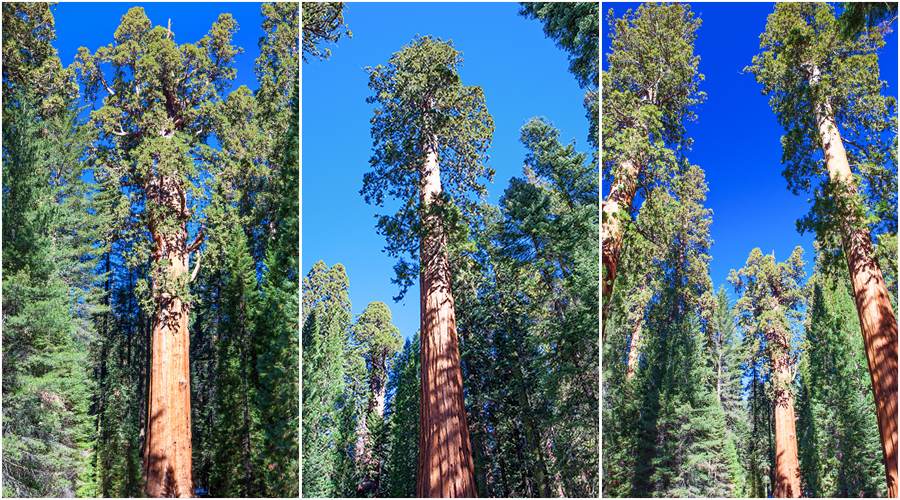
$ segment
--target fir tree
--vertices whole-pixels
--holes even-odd
[[[256,275],[246,242],[246,237],[241,227],[233,226],[230,230],[228,260],[224,272],[223,300],[220,324],[217,334],[216,402],[217,434],[210,486],[210,492],[216,496],[237,497],[260,496],[260,482],[264,473],[258,461],[260,445],[263,439],[258,430],[259,417],[254,399],[256,395],[255,373],[257,354],[254,347],[255,322],[259,313],[256,286]]]
[[[384,497],[407,498],[415,498],[415,476],[410,473],[418,465],[418,433],[408,431],[418,425],[419,411],[419,339],[417,333],[411,340],[407,338],[402,349],[394,361],[388,383],[388,393],[394,396],[387,402],[385,410],[387,422],[386,426],[390,451],[387,456],[382,471],[382,491]]]
[[[299,436],[297,432],[299,416],[299,388],[297,384],[296,368],[299,364],[299,262],[299,132],[299,84],[294,84],[292,116],[282,155],[281,180],[279,184],[281,202],[277,219],[276,243],[267,250],[262,291],[265,302],[261,320],[257,326],[257,364],[259,390],[255,399],[259,409],[265,444],[261,451],[265,474],[266,494],[276,496],[295,496],[299,494],[297,490],[299,466],[295,459],[299,454]]]
[[[83,126],[77,123],[77,112],[69,100],[64,113],[41,120],[36,101],[18,91],[4,99],[3,142],[3,443],[4,496],[70,496],[76,493],[94,495],[88,458],[93,439],[88,411],[93,388],[88,364],[90,343],[96,338],[91,315],[102,311],[92,273],[99,245],[88,232],[72,234],[78,216],[89,222],[85,190],[78,180],[83,168],[78,154],[87,144]]]
[[[798,393],[798,443],[800,451],[800,468],[806,494],[817,497],[876,497],[882,494],[879,478],[881,467],[877,422],[871,410],[871,381],[867,375],[860,337],[855,332],[856,315],[846,278],[829,276],[821,266],[811,280],[811,297],[799,369],[800,389]]]
[[[347,367],[344,354],[349,344],[348,329],[351,318],[351,306],[347,290],[349,282],[343,265],[337,264],[329,269],[324,262],[318,261],[303,280],[303,364],[301,368],[303,389],[302,400],[304,418],[302,423],[303,441],[302,459],[303,475],[303,495],[328,497],[337,495],[335,462],[338,456],[341,439],[340,432],[339,402],[345,391]]]

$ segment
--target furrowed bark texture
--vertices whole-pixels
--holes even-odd
[[[193,497],[191,426],[190,416],[188,306],[159,279],[155,279],[152,292],[157,304],[152,326],[151,347],[152,357],[150,374],[149,413],[147,427],[144,463],[147,495],[153,497]],[[173,208],[179,219],[175,225],[162,223],[159,212],[151,215],[150,227],[155,246],[152,258],[154,265],[166,261],[165,279],[171,283],[187,275],[188,266],[187,233],[184,217],[184,206],[180,199],[180,187],[175,179],[168,177],[153,178],[148,187],[148,200],[154,201],[161,207]]]
[[[603,268],[602,289],[602,299],[605,305],[609,304],[611,297],[620,255],[623,245],[623,236],[621,224],[619,217],[622,212],[630,212],[636,191],[639,169],[633,160],[627,160],[621,164],[626,175],[621,178],[617,177],[603,206],[602,239],[602,264]],[[605,320],[602,329],[605,338]]]
[[[417,496],[421,498],[436,497],[476,497],[477,493],[462,388],[462,379],[447,249],[447,238],[439,217],[432,215],[426,218],[425,225],[432,228],[420,241],[421,263],[420,289],[421,347],[421,387],[419,468],[417,478]],[[421,200],[426,206],[436,202],[441,193],[440,173],[434,139],[428,149],[424,170],[420,171]]]
[[[775,423],[776,458],[775,463],[776,473],[773,496],[777,498],[797,498],[801,496],[798,453],[796,434],[791,371],[791,361],[788,341],[783,332],[770,332],[769,340],[782,347],[784,352],[772,358],[774,372],[776,373],[776,382],[774,403]]]
[[[846,257],[867,358],[875,402],[889,497],[896,498],[898,494],[897,381],[898,362],[896,317],[893,312],[881,269],[875,257],[870,234],[866,229],[855,229],[846,227],[841,229],[843,249]],[[844,184],[852,196],[857,191],[840,135],[833,120],[831,106],[827,103],[815,106],[815,113],[828,173],[830,180]]]

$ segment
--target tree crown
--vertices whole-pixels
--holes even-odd
[[[374,153],[370,161],[373,170],[364,175],[364,185],[360,192],[368,203],[383,206],[386,194],[401,201],[401,206],[396,214],[378,216],[378,231],[388,239],[387,251],[393,256],[410,255],[415,262],[419,238],[428,232],[421,222],[429,208],[419,201],[422,187],[420,175],[430,149],[437,153],[441,174],[442,202],[429,210],[440,212],[448,231],[464,227],[457,224],[470,218],[477,204],[470,195],[485,196],[486,189],[481,178],[492,180],[494,171],[485,165],[494,128],[493,119],[486,108],[482,87],[462,85],[457,69],[462,63],[462,53],[454,48],[452,42],[429,36],[421,37],[417,35],[412,42],[393,55],[387,66],[368,67],[370,88],[376,93],[366,101],[377,106],[371,121]],[[399,274],[395,282],[402,286],[401,298],[410,284],[419,267],[402,260],[395,268]]]

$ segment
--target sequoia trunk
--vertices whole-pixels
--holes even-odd
[[[875,257],[869,230],[853,228],[848,224],[841,228],[842,244],[846,257],[867,358],[876,408],[876,413],[883,454],[887,483],[888,496],[895,499],[898,495],[897,380],[897,323],[888,295],[882,272]],[[856,195],[857,189],[849,165],[844,147],[835,123],[830,105],[826,102],[815,107],[816,118],[829,178],[845,187],[845,193],[850,196]]]
[[[775,467],[775,480],[773,497],[780,498],[799,498],[801,494],[798,455],[793,398],[790,354],[787,340],[783,334],[777,334],[776,344],[782,347],[783,353],[773,357],[773,366],[776,378],[774,403],[775,445],[776,452]]]
[[[477,493],[462,388],[462,379],[449,266],[447,239],[440,215],[433,213],[425,216],[424,224],[427,232],[420,240],[421,396],[419,465],[417,479],[417,496],[421,498],[432,497],[476,497]],[[436,150],[436,139],[432,138],[426,150],[426,161],[420,173],[420,200],[428,208],[440,202],[441,186],[439,165]]]
[[[617,177],[612,186],[607,200],[603,203],[602,230],[602,264],[603,268],[602,287],[602,298],[604,305],[608,305],[612,293],[619,259],[623,244],[623,236],[620,218],[622,212],[626,213],[630,211],[636,192],[639,169],[633,160],[626,160],[622,165],[624,173],[622,178]],[[603,334],[605,338],[605,322],[604,320]]]
[[[187,284],[188,256],[187,233],[180,187],[175,179],[168,177],[153,178],[148,187],[148,199],[159,206],[150,216],[150,229],[154,244],[152,259],[153,267],[159,269],[152,286],[152,295],[156,305],[152,326],[150,384],[144,465],[146,480],[145,492],[152,497],[189,497],[193,495],[191,425],[190,413],[188,307],[177,291]]]

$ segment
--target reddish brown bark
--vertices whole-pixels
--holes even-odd
[[[421,498],[436,497],[477,497],[477,492],[462,387],[462,378],[447,249],[447,239],[439,215],[426,216],[425,224],[431,231],[420,240],[421,264],[420,284],[421,352],[421,386],[419,467],[417,477],[417,496]],[[420,172],[420,199],[426,206],[437,202],[441,192],[440,170],[433,140],[424,167]]]
[[[801,494],[798,455],[793,398],[790,353],[788,349],[789,343],[783,332],[771,334],[769,338],[782,348],[783,352],[772,359],[774,371],[776,375],[775,394],[774,400],[776,453],[775,468],[775,478],[773,497],[780,498],[799,498]]]
[[[151,180],[147,189],[148,199],[161,207],[169,208],[174,211],[156,209],[150,217],[150,228],[154,243],[152,264],[165,266],[163,275],[153,280],[152,292],[156,305],[152,328],[150,384],[144,465],[147,495],[153,497],[193,497],[191,427],[190,413],[188,307],[175,292],[177,280],[187,280],[188,250],[185,210],[180,187],[172,177],[162,177]],[[168,214],[161,217],[160,212]]]
[[[604,306],[608,304],[612,294],[620,255],[623,245],[623,238],[622,225],[620,219],[622,213],[629,213],[636,193],[639,170],[634,161],[628,160],[622,163],[624,175],[616,177],[607,200],[603,203],[602,232],[602,264],[603,268],[602,287],[602,298]],[[602,329],[605,338],[605,320]]]
[[[868,363],[875,403],[887,483],[888,496],[894,498],[898,496],[897,381],[898,362],[896,317],[891,306],[882,272],[874,253],[871,237],[867,230],[852,228],[853,224],[847,224],[842,230],[842,245],[845,252]],[[842,141],[835,123],[830,104],[817,105],[815,112],[830,181],[841,183],[849,195],[855,195],[857,190]]]

